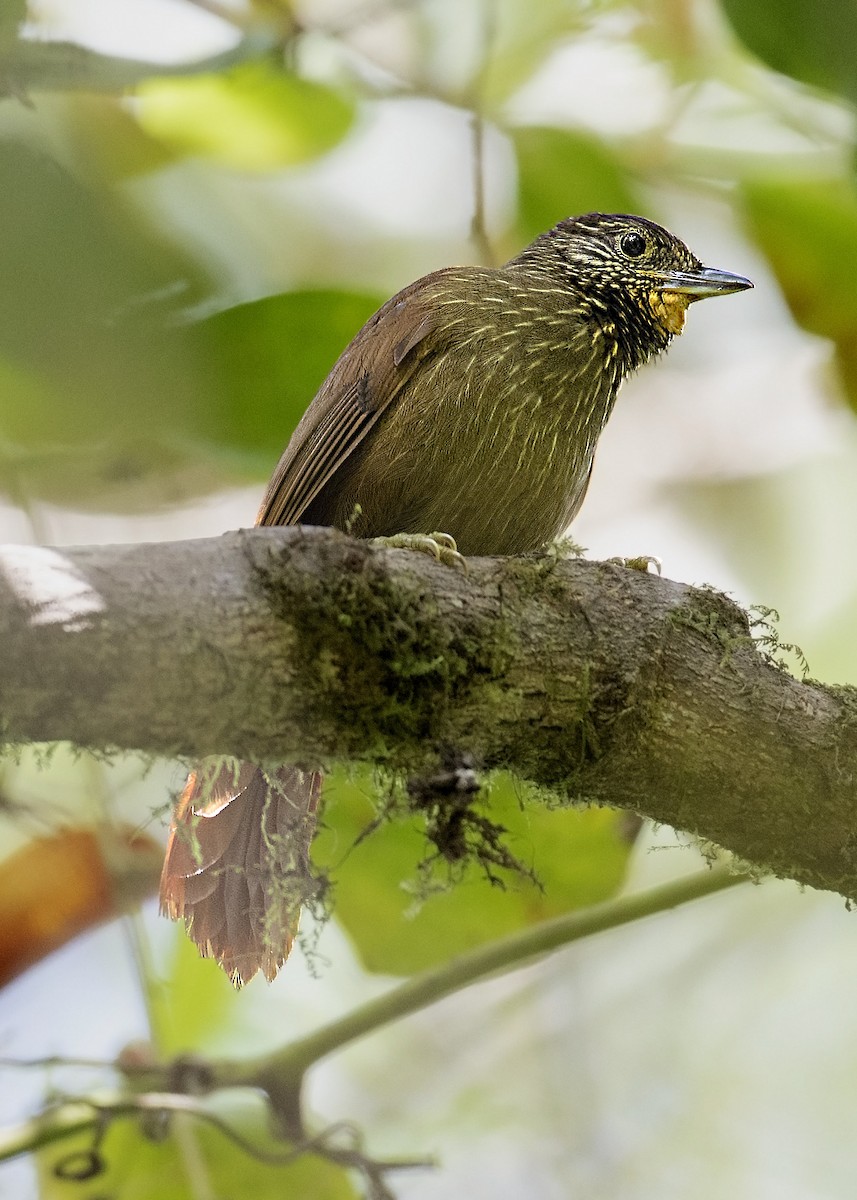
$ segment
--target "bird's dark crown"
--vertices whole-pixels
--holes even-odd
[[[652,304],[652,296],[660,292],[666,272],[700,270],[702,263],[681,240],[659,225],[638,215],[590,213],[561,221],[526,247],[509,265],[548,271],[555,283],[558,275],[565,280],[576,311],[601,325],[613,326],[625,366],[632,368],[667,346],[673,333],[678,331],[659,318]]]
[[[555,268],[558,262],[562,264],[572,279],[595,291],[636,288],[650,290],[659,276],[670,270],[688,271],[701,268],[700,261],[681,240],[662,227],[642,217],[623,214],[590,213],[562,221],[532,242],[515,260]]]

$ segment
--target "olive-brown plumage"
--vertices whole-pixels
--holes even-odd
[[[513,554],[532,550],[561,534],[580,508],[588,486],[595,449],[623,378],[664,349],[682,328],[687,305],[698,299],[752,287],[740,276],[705,268],[679,239],[644,218],[594,213],[560,222],[501,268],[459,267],[436,271],[399,292],[368,321],[341,355],[295,430],[268,487],[257,523],[334,525],[362,536],[449,533],[465,555]],[[192,775],[178,808],[162,880],[162,907],[173,917],[184,916],[202,952],[216,957],[239,984],[261,968],[271,979],[290,947],[319,778],[308,772],[286,789],[243,765],[208,768],[206,784]],[[288,804],[280,828],[299,830],[300,854],[258,834],[273,805]],[[283,873],[294,872],[297,888],[283,894]],[[236,887],[236,871],[252,880],[252,886]],[[205,830],[204,853],[194,830]]]

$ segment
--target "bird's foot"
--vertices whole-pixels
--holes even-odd
[[[369,539],[369,544],[383,548],[406,549],[428,554],[445,565],[467,571],[466,560],[458,551],[456,541],[451,535],[440,532],[434,532],[430,534],[401,533],[389,536],[382,536]]]
[[[634,557],[612,557],[606,560],[607,562],[645,573],[654,573],[660,576],[662,572],[662,561],[658,556],[642,555]]]

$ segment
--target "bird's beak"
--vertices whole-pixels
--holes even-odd
[[[732,273],[710,268],[701,267],[697,270],[689,271],[667,271],[659,278],[659,288],[662,292],[677,293],[687,297],[689,303],[704,298],[720,295],[725,295],[753,288],[753,283],[748,279]]]

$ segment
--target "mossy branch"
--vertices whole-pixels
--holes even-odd
[[[296,760],[311,766],[358,758],[418,776],[452,753],[471,756],[478,768],[505,768],[564,798],[629,808],[721,844],[765,870],[857,899],[857,710],[854,692],[795,681],[754,643],[746,614],[723,596],[613,565],[543,557],[470,560],[467,574],[406,551],[379,550],[331,530],[257,529],[208,540],[146,545],[57,549],[13,547],[0,548],[0,729],[8,742],[67,740],[94,750],[133,749],[164,755],[230,754],[261,762]]]

